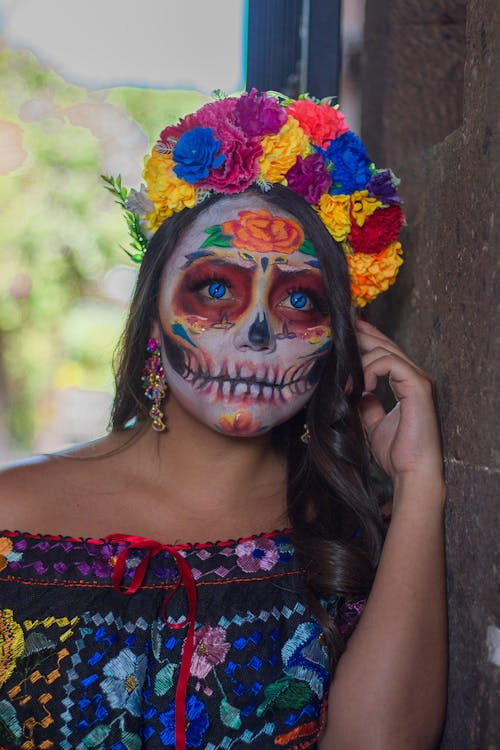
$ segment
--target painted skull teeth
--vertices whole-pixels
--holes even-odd
[[[279,365],[267,366],[255,373],[255,367],[245,363],[232,362],[225,362],[219,367],[217,374],[212,374],[209,362],[200,360],[190,351],[183,348],[184,362],[184,369],[179,374],[197,390],[207,395],[211,394],[223,400],[234,398],[244,400],[252,399],[287,402],[293,395],[302,395],[312,388],[315,383],[310,381],[309,376],[316,361],[310,361],[283,370]]]

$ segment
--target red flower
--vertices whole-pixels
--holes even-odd
[[[390,244],[396,240],[398,236],[404,220],[404,214],[399,206],[394,205],[389,207],[377,209],[371,216],[367,216],[363,226],[359,227],[356,222],[353,222],[348,238],[350,245],[355,253],[375,254],[383,250]]]
[[[318,104],[312,101],[306,99],[295,101],[287,108],[288,113],[297,120],[304,131],[311,139],[313,143],[325,149],[329,142],[348,131],[348,127],[345,125],[344,116],[340,109],[336,109],[328,104]]]

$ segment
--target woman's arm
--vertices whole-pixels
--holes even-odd
[[[374,390],[378,376],[388,376],[399,404],[387,416],[375,396],[365,396],[362,412],[372,450],[377,460],[392,477],[394,485],[393,514],[376,577],[364,613],[338,665],[330,691],[327,728],[319,746],[323,750],[425,750],[435,748],[440,735],[446,702],[447,641],[443,525],[445,492],[439,436],[433,404],[431,381],[393,343],[372,326],[360,321],[358,328],[367,391]]]

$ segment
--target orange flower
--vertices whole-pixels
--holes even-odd
[[[402,249],[400,242],[393,242],[381,252],[375,254],[353,253],[349,246],[345,248],[351,283],[352,303],[356,306],[363,307],[381,293],[386,291],[394,282],[400,266],[403,261],[401,257]]]
[[[339,110],[326,103],[322,104],[318,104],[306,99],[296,101],[287,107],[287,112],[296,119],[306,134],[310,137],[314,144],[324,148],[328,145],[329,141],[334,139],[346,132],[349,128],[345,125],[343,113]]]
[[[289,254],[300,248],[304,241],[304,233],[300,225],[295,221],[279,216],[274,216],[264,210],[255,212],[249,211],[240,211],[238,220],[228,221],[222,224],[222,233],[232,236],[232,245],[237,248],[263,253],[270,252]]]
[[[261,426],[261,422],[254,420],[252,414],[248,410],[242,409],[238,409],[232,414],[220,414],[218,421],[219,427],[225,432],[231,434],[251,434],[256,432]]]

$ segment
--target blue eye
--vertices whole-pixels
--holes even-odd
[[[216,299],[222,298],[226,293],[226,285],[218,281],[214,281],[210,283],[208,288],[208,292],[210,296]]]
[[[295,292],[290,295],[290,302],[291,306],[297,309],[303,309],[306,305],[308,301],[307,295],[301,292]]]

